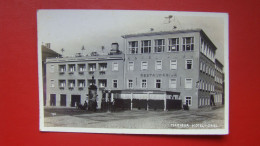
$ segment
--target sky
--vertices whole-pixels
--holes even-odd
[[[121,35],[149,32],[152,27],[154,32],[161,31],[171,31],[174,25],[177,26],[177,30],[195,29],[200,28],[204,30],[204,31],[217,48],[216,57],[220,62],[224,63],[224,55],[227,55],[227,46],[227,21],[224,13],[209,13],[165,11],[140,11],[118,10],[39,10],[37,14],[38,47],[39,49],[42,44],[51,43],[51,49],[65,56],[72,56],[78,53],[89,54],[94,51],[100,53],[103,45],[105,48],[104,52],[107,53],[111,50],[111,44],[115,42],[119,43],[119,49],[123,51],[124,41]],[[165,17],[173,16],[170,20]],[[63,47],[65,51],[62,54],[61,50]],[[84,45],[85,51],[81,50]]]

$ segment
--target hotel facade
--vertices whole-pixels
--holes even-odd
[[[215,55],[217,49],[201,28],[192,30],[181,30],[158,32],[154,32],[135,34],[130,34],[122,36],[124,39],[123,53],[122,54],[117,43],[113,43],[111,52],[107,55],[80,56],[76,57],[50,58],[46,60],[46,83],[47,91],[46,106],[70,107],[74,107],[77,102],[82,104],[90,101],[89,92],[91,84],[97,86],[97,96],[93,99],[97,102],[98,108],[102,108],[102,103],[116,101],[120,101],[121,107],[123,106],[127,109],[160,109],[167,110],[174,109],[187,105],[191,109],[196,109],[209,106],[222,104],[223,96],[223,82],[224,75],[222,70],[224,66],[217,60],[216,62]]]

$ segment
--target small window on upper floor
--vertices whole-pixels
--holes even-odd
[[[170,69],[173,70],[177,69],[177,60],[170,60]]]
[[[161,88],[162,84],[162,83],[161,79],[156,79],[156,83],[155,84],[156,88]]]
[[[187,59],[185,63],[185,68],[188,69],[192,69],[193,65],[193,60],[191,59]]]
[[[133,88],[133,81],[134,80],[130,79],[128,81],[128,88]]]
[[[141,61],[141,70],[147,70],[148,68],[148,62],[147,61],[143,61],[142,63]]]
[[[50,87],[53,87],[51,88],[55,87],[54,82],[54,80],[50,80]]]
[[[117,62],[113,62],[112,65],[112,71],[118,71],[118,63]]]
[[[113,88],[118,88],[118,81],[117,80],[113,80]]]
[[[141,49],[141,53],[151,53],[151,40],[144,40],[140,43],[142,43]]]
[[[129,44],[129,53],[132,54],[137,54],[138,52],[138,41],[130,41]]]
[[[157,60],[155,63],[155,70],[162,70],[162,60]]]
[[[185,88],[190,89],[192,88],[192,78],[185,78]]]
[[[134,69],[134,62],[130,61],[132,62],[128,62],[128,69],[129,71],[133,71]]]
[[[163,39],[159,39],[155,40],[155,43],[154,52],[164,52],[165,44],[165,40]]]
[[[54,65],[51,65],[50,70],[51,73],[55,72],[54,71]]]
[[[194,37],[184,37],[183,40],[183,51],[193,51],[194,49]]]
[[[179,38],[170,38],[169,41],[169,46],[168,51],[171,52],[179,51]]]

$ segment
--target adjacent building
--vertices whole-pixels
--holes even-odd
[[[191,109],[197,109],[201,107],[209,106],[221,102],[220,97],[224,91],[216,81],[216,77],[223,79],[224,75],[219,73],[218,68],[222,69],[220,61],[216,61],[215,56],[217,48],[201,29],[196,29],[192,30],[181,30],[157,32],[152,32],[136,34],[130,34],[122,36],[124,39],[124,53],[121,52],[117,43],[113,43],[111,51],[108,55],[96,56],[87,56],[46,59],[47,69],[47,106],[62,106],[71,107],[75,106],[77,102],[82,103],[89,100],[89,85],[97,85],[97,97],[94,97],[100,109],[103,102],[112,101],[120,101],[128,109],[141,108],[148,109],[159,109],[168,110],[172,109],[183,104],[187,105]]]
[[[51,44],[49,43],[44,43],[46,44],[42,44],[41,47],[42,57],[41,55],[42,59],[42,68],[43,66],[42,70],[43,84],[43,102],[45,106],[46,104],[46,59],[49,58],[53,58],[57,57],[56,58],[61,56],[60,54],[56,52],[51,49]]]
[[[218,105],[224,104],[224,79],[223,66],[221,62],[217,59],[215,61],[215,68],[216,72],[215,77],[215,103]]]

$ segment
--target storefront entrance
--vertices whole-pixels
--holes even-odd
[[[78,104],[76,103],[81,103],[81,96],[79,95],[71,95],[71,107],[74,107]]]

